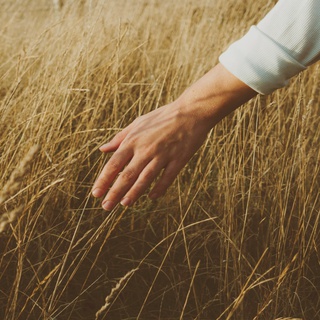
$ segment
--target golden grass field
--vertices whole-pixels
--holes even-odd
[[[0,320],[129,319],[202,319],[273,320],[279,318],[320,319],[320,194],[319,62],[291,80],[290,85],[268,96],[258,96],[219,123],[211,132],[205,144],[192,159],[163,198],[154,203],[145,196],[133,207],[125,210],[120,206],[110,213],[102,211],[100,201],[91,197],[90,192],[93,183],[108,157],[98,152],[98,147],[138,116],[169,102],[176,98],[191,84],[217,63],[220,53],[262,18],[277,1],[217,0],[180,1],[160,0],[101,0],[67,1],[61,10],[55,10],[51,0],[0,0],[0,186]]]

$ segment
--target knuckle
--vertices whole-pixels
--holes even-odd
[[[122,142],[126,145],[134,145],[136,143],[137,139],[137,134],[136,134],[133,132],[131,132],[131,133],[127,135],[125,140]]]
[[[130,182],[134,180],[136,176],[136,174],[134,170],[128,168],[124,170],[121,174],[121,179],[122,179],[126,182]]]
[[[120,171],[121,167],[120,162],[115,159],[111,158],[108,163],[108,170],[109,170],[113,172]]]
[[[156,147],[154,146],[148,146],[144,145],[143,147],[144,153],[145,158],[149,160],[153,159],[159,153]]]

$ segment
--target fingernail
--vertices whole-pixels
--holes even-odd
[[[110,144],[108,143],[104,144],[103,145],[99,147],[100,152],[102,148],[103,150],[103,148],[108,146]]]
[[[123,198],[120,203],[121,205],[127,207],[125,206],[130,206],[131,202],[130,198]]]
[[[103,195],[103,191],[101,189],[97,188],[92,191],[92,195],[95,197],[101,197]]]
[[[112,201],[107,201],[109,200],[105,201],[102,203],[102,205],[103,209],[107,211],[111,211],[115,206],[115,203]]]

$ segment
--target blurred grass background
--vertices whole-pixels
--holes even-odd
[[[0,1],[0,186],[0,319],[273,319],[286,316],[307,319],[320,319],[319,212],[320,163],[319,94],[319,63],[293,79],[289,86],[270,95],[255,98],[218,124],[211,132],[207,141],[182,172],[164,198],[154,203],[144,197],[132,208],[125,210],[120,207],[110,213],[103,212],[99,201],[90,196],[91,187],[107,158],[98,151],[98,147],[138,116],[173,100],[186,88],[217,63],[219,54],[262,18],[277,1],[200,0],[196,1],[105,1],[99,0],[67,1],[58,9],[52,1]]]

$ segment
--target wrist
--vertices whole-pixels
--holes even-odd
[[[212,127],[213,127],[227,115],[257,94],[254,90],[242,82],[220,64],[219,64],[211,70],[196,82],[184,91],[180,97],[175,102],[178,108],[180,108],[182,113],[186,113],[190,116],[195,117],[198,121],[202,121]]]

